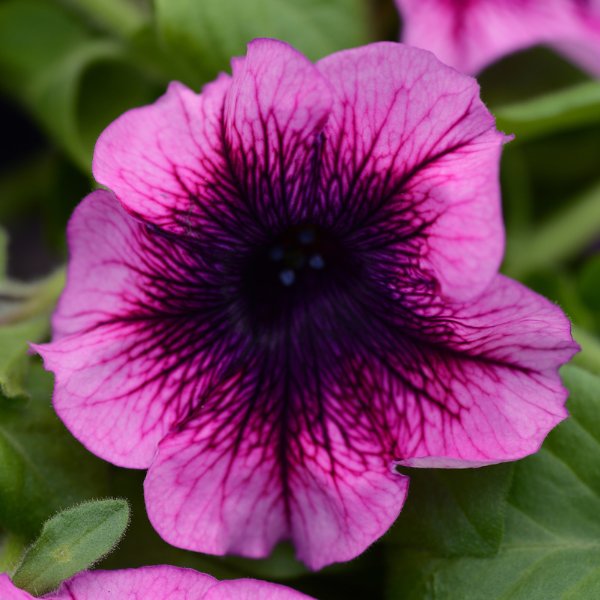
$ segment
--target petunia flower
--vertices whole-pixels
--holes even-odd
[[[218,581],[211,576],[190,569],[164,565],[109,571],[100,570],[80,573],[62,583],[58,590],[42,597],[48,600],[311,600],[310,597],[284,586],[268,582],[249,579]],[[14,585],[7,574],[0,574],[0,599],[5,600],[35,600],[34,596]]]
[[[146,509],[155,528],[169,543],[197,551],[263,557],[281,540],[292,540],[299,558],[313,568],[355,557],[390,527],[404,503],[409,479],[397,473],[393,461],[414,466],[480,466],[519,458],[537,450],[548,431],[566,416],[564,390],[556,369],[576,352],[567,319],[559,308],[519,284],[497,274],[504,246],[497,171],[503,137],[479,97],[476,81],[442,64],[431,53],[393,43],[380,43],[332,55],[314,64],[288,45],[274,40],[256,40],[249,45],[247,58],[233,60],[233,77],[222,74],[198,95],[177,82],[155,104],[127,112],[107,128],[96,143],[93,167],[95,178],[113,191],[94,191],[76,210],[67,229],[71,255],[66,288],[53,319],[53,341],[37,348],[56,377],[54,406],[66,425],[92,452],[120,466],[149,469],[145,484]]]
[[[600,0],[395,0],[403,21],[402,42],[430,50],[443,62],[469,74],[476,74],[489,64],[510,53],[540,44],[550,45],[594,75],[600,76]]]

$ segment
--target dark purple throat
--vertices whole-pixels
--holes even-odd
[[[310,321],[334,318],[336,302],[346,304],[364,275],[360,257],[333,234],[321,226],[312,224],[304,224],[291,227],[281,234],[274,237],[262,246],[250,252],[240,278],[240,299],[244,306],[243,310],[248,320],[248,329],[258,335],[267,334],[280,339],[291,323],[298,327],[307,326]]]

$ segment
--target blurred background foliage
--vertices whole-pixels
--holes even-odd
[[[501,173],[508,248],[503,270],[561,305],[573,322],[574,333],[584,350],[574,360],[588,372],[569,366],[564,377],[573,393],[569,407],[579,417],[557,427],[539,455],[515,463],[471,471],[420,471],[414,474],[407,506],[392,531],[357,560],[312,574],[294,559],[292,547],[283,543],[268,560],[203,556],[166,545],[153,530],[145,514],[142,487],[144,473],[112,467],[88,453],[64,428],[51,408],[52,375],[43,371],[38,358],[27,356],[27,341],[42,341],[49,335],[49,316],[63,284],[66,257],[65,226],[75,205],[95,187],[91,174],[92,147],[101,131],[125,110],[154,101],[174,78],[198,91],[221,70],[229,70],[229,57],[244,54],[246,43],[255,37],[275,37],[289,42],[313,60],[339,50],[378,40],[397,40],[401,24],[392,0],[154,0],[0,0],[0,222],[6,230],[0,234],[0,568],[13,571],[24,548],[38,535],[45,520],[62,508],[107,495],[128,498],[132,508],[131,526],[118,549],[102,562],[102,569],[166,563],[192,567],[221,578],[251,576],[284,582],[321,599],[519,598],[600,598],[598,538],[600,506],[600,424],[592,409],[600,408],[600,327],[600,84],[548,49],[535,48],[506,57],[479,76],[483,100],[498,119],[498,128],[516,137],[504,149]],[[586,489],[571,488],[566,498],[554,483],[567,477],[586,482]],[[531,525],[541,512],[543,524]],[[547,583],[539,588],[535,576]],[[538,554],[526,553],[534,545]]]

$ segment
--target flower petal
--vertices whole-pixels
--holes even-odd
[[[404,415],[399,438],[400,464],[415,467],[473,467],[521,458],[538,450],[548,432],[568,415],[564,406],[568,393],[561,383],[558,367],[568,361],[580,349],[570,335],[570,323],[560,308],[515,281],[498,275],[488,290],[475,302],[469,305],[447,309],[437,316],[438,330],[433,332],[439,344],[437,348],[421,343],[419,360],[424,384],[412,393],[401,409]]]
[[[127,211],[134,216],[174,232],[193,235],[197,220],[202,221],[205,211],[224,194],[232,194],[233,184],[227,177],[229,171],[223,146],[222,123],[224,97],[231,84],[231,76],[221,73],[215,81],[204,86],[202,94],[198,95],[180,83],[172,82],[165,95],[151,105],[129,110],[108,126],[98,139],[94,152],[93,171],[96,181],[112,190]]]
[[[56,382],[53,398],[55,410],[73,434],[91,451],[116,464],[133,468],[147,468],[155,456],[158,443],[176,421],[182,418],[194,403],[194,390],[185,384],[191,375],[196,386],[202,357],[194,354],[195,347],[189,344],[190,331],[197,332],[194,320],[163,305],[157,319],[156,295],[164,285],[174,294],[181,280],[172,280],[185,265],[178,248],[163,237],[150,234],[147,228],[128,216],[108,192],[98,191],[89,195],[76,209],[69,225],[68,236],[72,258],[69,264],[66,286],[53,319],[54,338],[51,344],[32,345],[43,357],[46,369],[55,372]]]
[[[284,586],[268,582],[249,579],[240,579],[236,580],[224,581],[211,588],[202,600],[309,600],[311,597]]]
[[[277,363],[257,365],[248,359],[242,373],[212,393],[197,416],[186,423],[182,431],[169,435],[161,442],[158,457],[149,470],[145,485],[147,510],[151,522],[164,539],[177,546],[215,554],[233,553],[257,558],[267,556],[278,541],[291,539],[297,549],[297,556],[313,569],[355,557],[390,527],[403,506],[409,480],[390,471],[392,442],[386,450],[386,426],[363,398],[349,397],[327,373],[319,374],[317,365],[303,367],[317,370],[316,376],[288,371]]]
[[[320,134],[329,115],[331,104],[331,91],[323,77],[306,57],[284,42],[268,39],[259,39],[249,43],[247,56],[242,68],[238,66],[225,103],[225,134],[230,162],[240,187],[240,192],[250,212],[268,232],[275,233],[307,217],[310,212],[318,181],[318,161],[321,144]]]
[[[555,45],[592,73],[600,74],[600,7],[597,2],[581,2],[577,0],[529,0],[522,2],[502,0],[405,0],[395,0],[403,18],[402,41],[410,45],[431,50],[441,61],[466,73],[476,74],[489,64],[505,55],[537,44],[544,43]]]
[[[208,236],[217,223],[221,229],[242,236],[254,228],[256,236],[293,218],[302,218],[310,192],[316,188],[314,164],[320,149],[319,134],[329,114],[331,95],[327,84],[311,62],[287,44],[274,40],[258,40],[249,43],[247,58],[234,60],[235,73],[233,79],[223,73],[198,96],[178,82],[172,83],[165,95],[152,105],[130,110],[115,121],[100,136],[94,152],[93,172],[98,182],[110,188],[130,214],[176,233],[197,237]],[[245,226],[243,231],[238,227],[242,218]]]
[[[82,572],[63,583],[50,600],[105,600],[109,598],[116,600],[201,600],[210,589],[220,583],[211,576],[189,569],[166,565],[159,565],[123,570]]]
[[[324,154],[322,198],[329,208],[331,226],[341,230],[347,221],[364,236],[374,236],[383,229],[390,231],[390,224],[400,239],[395,248],[398,277],[405,280],[433,275],[445,297],[455,300],[474,298],[485,289],[498,269],[504,251],[504,233],[501,215],[498,176],[500,148],[506,137],[496,131],[493,118],[481,101],[477,82],[443,65],[431,54],[395,43],[381,43],[333,54],[316,64],[335,90],[334,106],[325,130],[327,141]],[[416,269],[420,275],[408,275],[410,269]]]
[[[134,275],[128,263],[139,262],[138,224],[121,210],[117,201],[110,192],[99,190],[88,195],[75,210],[67,228],[67,236],[71,257],[68,267],[66,287],[52,316],[52,340],[57,341],[71,335],[91,330],[99,323],[130,308],[131,296],[144,294],[134,287]]]

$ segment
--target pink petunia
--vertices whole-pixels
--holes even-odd
[[[491,63],[508,54],[539,44],[548,44],[594,75],[600,76],[600,0],[395,0],[403,21],[402,42],[432,51],[443,62],[456,68],[465,73],[476,74]]]
[[[247,58],[233,60],[233,77],[222,74],[199,95],[175,82],[155,104],[127,112],[107,128],[96,145],[93,168],[97,181],[114,191],[94,191],[76,210],[67,229],[71,255],[67,286],[53,319],[53,341],[37,348],[56,377],[54,406],[66,425],[91,451],[120,466],[149,469],[145,485],[147,511],[155,528],[169,543],[197,551],[263,557],[281,540],[292,540],[299,558],[312,568],[355,557],[390,527],[403,505],[409,480],[395,471],[394,461],[415,466],[478,466],[516,459],[536,451],[549,430],[567,416],[558,367],[577,351],[562,310],[519,284],[497,274],[504,247],[498,180],[499,156],[504,139],[481,100],[476,81],[442,64],[429,52],[388,42],[333,54],[315,64],[283,42],[258,39],[249,45]]]
[[[311,600],[310,597],[284,586],[259,580],[245,579],[226,581],[218,581],[211,576],[188,569],[165,565],[110,571],[100,570],[80,573],[62,583],[58,591],[42,596],[47,600]],[[5,600],[36,600],[29,593],[16,587],[6,574],[0,574],[0,599]]]

